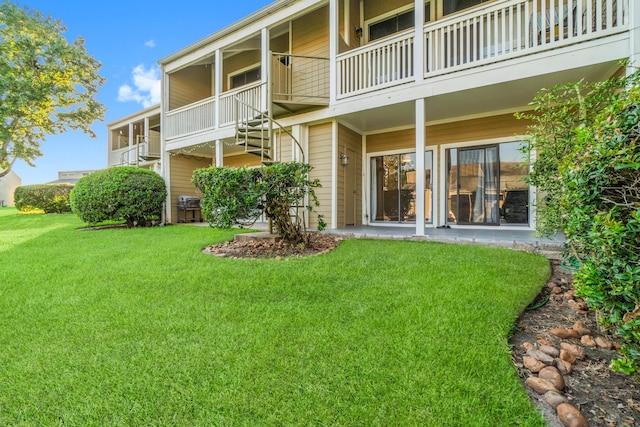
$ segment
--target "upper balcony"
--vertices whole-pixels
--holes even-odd
[[[421,33],[423,50],[421,55],[417,56],[414,49],[416,32],[411,29],[337,56],[337,100],[415,81],[416,69],[422,72],[424,79],[525,56],[584,42],[626,31],[628,22],[628,0],[511,0],[494,2],[432,22],[425,23]],[[414,63],[418,58],[422,60],[417,68]]]
[[[386,89],[427,83],[441,76],[474,72],[500,62],[541,58],[549,51],[583,44],[629,31],[628,0],[519,0],[471,1],[476,6],[459,10],[440,0],[426,0],[424,9],[414,14],[414,6],[419,1],[403,0],[363,0],[360,8],[355,7],[357,0],[337,0],[336,24],[330,25],[330,7],[326,4],[217,48],[197,61],[168,74],[169,93],[165,109],[164,133],[168,142],[203,132],[232,128],[238,115],[234,102],[237,98],[261,111],[270,111],[275,117],[329,105],[330,98],[338,103],[375,95]],[[329,58],[331,43],[336,43],[335,57]],[[329,28],[336,28],[337,35],[329,35]],[[359,25],[354,31],[349,19]]]

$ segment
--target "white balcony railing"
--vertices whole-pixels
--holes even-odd
[[[237,96],[243,103],[251,106],[256,109],[262,111],[264,107],[262,102],[263,88],[263,84],[259,82],[250,86],[226,92],[220,97],[220,117],[219,125],[220,127],[224,126],[235,125],[236,115],[234,98]],[[245,117],[241,117],[240,119],[247,118]]]
[[[610,35],[626,30],[628,23],[628,0],[505,0],[496,2],[426,24],[423,31],[424,51],[422,68],[425,78],[489,63],[517,57]],[[337,56],[337,99],[343,98],[414,81],[413,68],[413,30],[409,30]]]
[[[137,138],[138,153],[137,151],[138,158],[147,159],[153,159],[161,157],[161,144],[159,135],[150,135],[146,136],[139,135]]]
[[[498,3],[477,9],[466,15],[456,16],[426,25],[424,31],[424,42],[426,51],[424,69],[425,77],[487,63],[554,48],[603,36],[619,31],[627,24],[627,0],[553,0],[541,1],[522,0]]]
[[[340,55],[337,59],[338,96],[354,95],[399,84],[413,80],[413,63],[414,56],[413,47],[414,31],[406,31],[395,36]]]
[[[196,103],[185,106],[171,111],[166,114],[166,122],[165,127],[166,137],[170,138],[195,132],[211,129],[215,128],[215,118],[216,108],[215,97],[210,97]]]

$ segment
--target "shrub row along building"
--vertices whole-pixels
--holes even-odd
[[[535,190],[522,180],[529,170],[519,150],[528,123],[514,118],[514,112],[525,111],[539,89],[571,81],[599,81],[628,72],[620,60],[637,60],[640,43],[640,3],[626,0],[280,0],[159,61],[162,74],[162,103],[109,124],[109,165],[132,164],[155,169],[165,178],[169,191],[166,222],[177,222],[178,195],[196,195],[190,179],[195,169],[210,166],[258,166],[269,162],[304,161],[313,165],[312,177],[321,180],[319,211],[331,229],[355,225],[395,225],[415,228],[415,235],[423,235],[428,227],[493,227],[497,229],[535,229]]]

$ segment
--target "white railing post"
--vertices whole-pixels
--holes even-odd
[[[215,101],[214,116],[214,128],[220,128],[220,121],[221,107],[220,98],[222,91],[222,62],[222,54],[220,49],[216,49],[215,53],[213,70],[214,76],[214,97]]]

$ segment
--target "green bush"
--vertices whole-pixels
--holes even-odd
[[[38,184],[17,187],[14,193],[14,197],[15,207],[22,212],[27,212],[36,210],[40,210],[45,213],[60,213],[71,212],[70,201],[70,195],[73,185],[67,184]]]
[[[167,194],[165,182],[158,174],[152,171],[131,166],[123,166],[97,171],[80,179],[71,193],[71,209],[82,220],[90,224],[95,224],[105,221],[125,221],[129,227],[146,225],[148,221],[160,218]]]
[[[604,326],[615,328],[622,341],[622,359],[614,362],[614,368],[627,373],[636,372],[640,366],[640,145],[637,141],[640,137],[640,86],[635,84],[621,94],[619,99],[607,108],[601,121],[593,126],[581,128],[577,133],[578,149],[568,156],[561,170],[566,189],[559,201],[567,217],[565,229],[568,241],[575,249],[582,264],[576,274],[577,295],[584,297],[588,304],[599,312],[600,321]]]
[[[532,104],[535,108],[535,113],[520,116],[532,120],[527,140],[530,146],[524,151],[536,154],[529,180],[545,193],[546,205],[538,209],[539,230],[543,234],[553,233],[560,227],[567,239],[567,254],[576,259],[579,267],[574,277],[577,295],[583,297],[591,309],[596,310],[600,324],[616,332],[622,343],[621,358],[611,364],[615,370],[631,374],[640,370],[640,143],[640,71],[628,76],[594,84],[578,83],[559,86],[539,93]]]
[[[236,225],[243,226],[254,223],[263,213],[271,220],[276,231],[287,241],[295,244],[308,242],[306,219],[305,212],[310,212],[319,205],[314,189],[320,186],[319,180],[309,180],[308,175],[312,168],[308,163],[288,162],[253,169],[245,168],[214,167],[195,170],[192,183],[203,193],[202,206],[203,216],[213,225],[220,228],[226,228]],[[319,216],[319,224],[323,225],[324,221]]]

